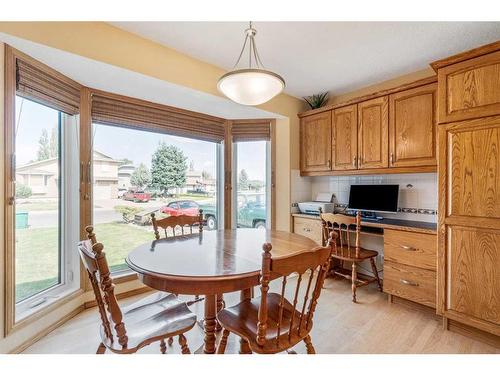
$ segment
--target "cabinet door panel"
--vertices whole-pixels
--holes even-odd
[[[500,114],[500,51],[441,68],[438,73],[439,89],[440,93],[439,98],[439,121],[440,123],[494,115]]]
[[[358,165],[358,169],[373,168],[384,168],[388,167],[388,96],[382,97],[360,103],[358,103],[358,119],[359,123],[358,134],[358,154],[359,158]]]
[[[449,130],[447,137],[448,151],[448,161],[449,168],[448,190],[451,194],[448,206],[448,215],[469,216],[479,218],[500,218],[500,118],[494,120],[490,119],[489,124],[483,122],[475,127],[472,125],[463,127],[459,126]]]
[[[436,83],[424,86],[390,95],[389,135],[390,139],[390,156],[389,167],[404,167],[437,165],[436,154],[436,130],[435,111]]]
[[[447,278],[449,279],[447,302],[447,309],[463,314],[472,318],[479,319],[499,325],[500,321],[500,231],[460,227],[448,227],[449,235],[447,258],[449,274]]]
[[[353,105],[336,109],[332,113],[332,152],[333,170],[348,170],[357,169],[356,158],[357,160],[357,105]]]
[[[331,111],[321,113],[305,117],[301,119],[301,171],[309,172],[314,171],[327,171],[331,169]]]

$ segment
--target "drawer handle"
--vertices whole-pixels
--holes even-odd
[[[419,286],[419,284],[415,282],[403,279],[400,279],[400,283],[405,285],[414,286]]]
[[[416,251],[417,249],[413,247],[405,245],[400,245],[401,248],[407,251]]]
[[[303,228],[304,231],[309,232],[312,230],[308,228]]]

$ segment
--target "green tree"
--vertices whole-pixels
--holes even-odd
[[[37,161],[40,161],[45,160],[50,158],[50,151],[48,134],[46,129],[42,129],[42,133],[40,137],[38,142]]]
[[[212,177],[211,173],[205,170],[202,171],[202,176],[203,180],[211,179]]]
[[[149,170],[145,164],[144,163],[140,163],[139,165],[134,171],[131,176],[131,180],[130,180],[132,185],[140,189],[143,189],[151,184],[151,174]]]
[[[238,181],[238,189],[241,190],[248,190],[249,188],[249,180],[248,175],[245,169],[242,169],[239,174]]]
[[[120,160],[119,166],[131,164],[133,164],[133,161],[127,158],[123,158],[125,159]]]
[[[51,131],[50,141],[49,148],[49,157],[51,158],[58,157],[59,152],[59,148],[58,131],[57,126],[54,126]]]
[[[151,185],[156,188],[167,193],[170,188],[179,188],[185,186],[186,181],[187,163],[187,158],[182,151],[178,147],[171,145],[167,145],[163,142],[160,142],[159,146],[152,156],[151,171],[152,180]]]

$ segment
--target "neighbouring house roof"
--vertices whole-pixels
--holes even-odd
[[[110,156],[103,153],[99,151],[94,150],[93,153],[93,158],[94,160],[105,161],[112,163],[116,163],[117,164],[121,163],[121,161],[115,159]]]
[[[32,175],[31,170],[33,170],[33,167],[38,167],[34,169],[44,166],[49,165],[52,163],[57,162],[58,158],[54,157],[55,158],[51,158],[39,161],[31,162],[21,166],[16,167],[16,173],[21,173],[21,172],[29,170]],[[93,156],[94,160],[105,161],[110,162],[108,163],[117,164],[121,162],[99,151],[93,150]]]
[[[95,181],[105,181],[118,182],[119,180],[118,178],[114,177],[108,177],[98,176],[100,177],[95,177]]]
[[[124,177],[128,177],[132,175],[135,170],[135,166],[131,164],[125,164],[127,165],[122,165],[118,167],[118,175]]]
[[[202,175],[202,172],[200,171],[189,171],[189,169],[186,173],[186,177],[200,177],[201,179]]]
[[[29,168],[22,171],[19,171],[19,169],[16,170],[16,174],[23,175],[54,175],[55,173],[48,171],[40,169],[29,169]]]

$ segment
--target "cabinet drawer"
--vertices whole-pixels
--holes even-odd
[[[384,263],[384,292],[419,303],[435,308],[436,300],[436,272],[397,263],[386,261]]]
[[[307,219],[296,217],[294,217],[294,233],[302,235],[311,239],[315,241],[319,244],[323,243],[322,242],[322,225],[320,220]]]
[[[436,271],[437,235],[425,234],[386,229],[384,232],[384,259],[388,261],[424,268],[429,270]]]

